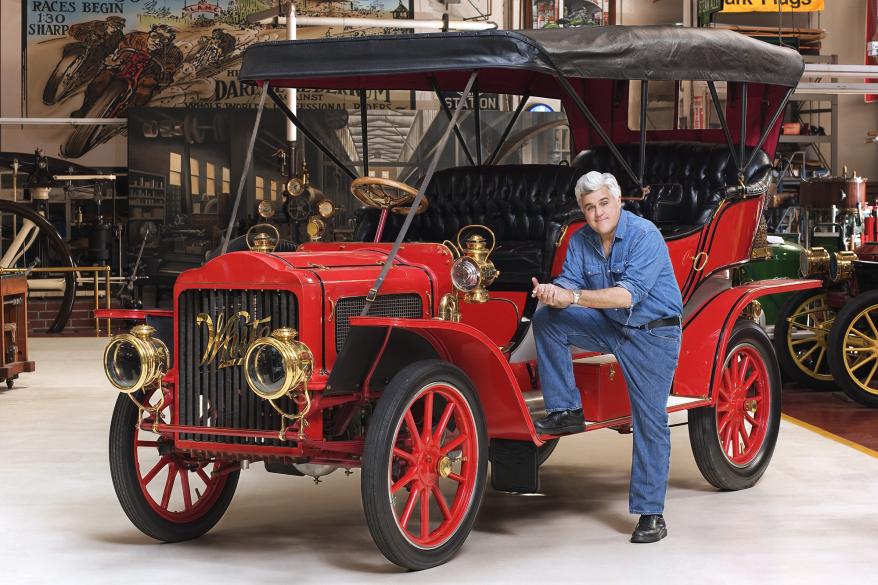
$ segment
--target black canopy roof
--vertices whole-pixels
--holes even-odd
[[[429,74],[443,72],[443,90],[461,89],[468,77],[452,73],[494,70],[502,75],[480,75],[480,86],[484,92],[519,93],[534,87],[535,77],[552,76],[559,70],[567,78],[729,81],[759,83],[792,87],[797,85],[804,68],[803,59],[797,52],[765,43],[728,30],[663,26],[610,26],[523,31],[454,32],[270,42],[252,45],[245,54],[239,77],[245,81],[271,80],[273,86],[323,88],[432,89]]]

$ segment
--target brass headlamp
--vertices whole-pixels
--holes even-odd
[[[295,339],[297,333],[295,329],[283,327],[275,330],[268,336],[257,339],[250,344],[244,356],[244,369],[245,377],[250,388],[257,396],[267,400],[276,400],[303,386],[310,378],[313,371],[314,356],[307,345]]]
[[[496,237],[490,229],[482,225],[473,225],[462,228],[457,235],[457,247],[461,256],[454,261],[451,268],[451,280],[455,289],[464,294],[464,302],[484,303],[488,301],[489,297],[486,287],[490,286],[500,274],[489,258],[494,249],[496,242]],[[473,233],[467,237],[465,245],[461,245],[460,238],[464,232],[478,229],[483,230],[491,239],[491,245],[489,249],[485,237],[478,233]]]
[[[278,229],[274,225],[262,222],[253,226],[247,231],[245,238],[245,242],[249,250],[257,252],[270,253],[275,250],[280,240],[280,234]],[[261,218],[266,221],[272,217],[275,213],[274,206],[269,202],[264,200],[259,203],[257,210]]]
[[[815,276],[821,277],[827,275],[829,271],[830,255],[823,247],[816,247],[804,250],[800,256],[800,265],[799,267],[800,275],[804,278]]]
[[[829,276],[832,282],[838,283],[846,280],[852,277],[854,268],[853,264],[858,258],[855,252],[851,251],[840,251],[830,256],[828,270]]]
[[[131,394],[151,384],[158,382],[169,366],[169,353],[165,343],[153,336],[156,330],[151,326],[143,324],[133,327],[130,333],[113,336],[104,353],[104,367],[106,375],[111,384],[121,392]]]

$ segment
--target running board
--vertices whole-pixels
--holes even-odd
[[[691,407],[708,405],[711,401],[707,398],[701,397],[687,397],[674,395],[670,395],[667,402],[667,410],[669,413],[687,410]],[[543,395],[540,390],[531,390],[523,393],[524,400],[532,420],[536,420],[543,417],[546,413]],[[605,428],[603,427],[614,426],[617,421],[620,425],[626,421],[630,421],[630,417],[625,417],[612,421],[586,421],[586,431],[594,427]]]

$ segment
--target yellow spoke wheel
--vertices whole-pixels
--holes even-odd
[[[774,344],[785,379],[794,380],[803,386],[814,389],[831,389],[835,387],[828,361],[828,338],[836,315],[834,310],[829,306],[826,293],[821,290],[808,290],[793,296],[783,307],[775,323]]]
[[[828,340],[829,346],[830,368],[839,387],[853,399],[867,406],[878,407],[878,291],[870,291],[852,298],[839,313]]]

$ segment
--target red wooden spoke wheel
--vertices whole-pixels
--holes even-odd
[[[110,432],[110,466],[114,487],[123,509],[138,529],[157,540],[173,542],[195,538],[210,530],[222,516],[230,503],[237,485],[239,469],[212,459],[196,459],[176,449],[171,439],[138,427],[149,427],[154,415],[140,412],[135,404],[125,395],[120,395],[114,411]],[[157,391],[147,396],[138,396],[138,400],[146,400],[153,405],[158,401]],[[166,407],[162,412],[165,421],[169,421],[170,409]]]
[[[770,341],[763,329],[751,321],[738,321],[729,339],[723,365],[714,384],[715,405],[689,411],[689,434],[695,460],[702,474],[712,485],[725,490],[738,490],[753,486],[766,470],[775,447],[780,421],[780,375],[774,351]]]
[[[375,542],[388,559],[403,567],[415,570],[428,568],[444,563],[460,548],[472,527],[483,497],[486,482],[487,442],[482,413],[475,393],[466,375],[452,364],[428,359],[408,366],[395,375],[385,390],[370,420],[364,451],[362,492],[366,519]]]
[[[729,353],[723,368],[721,379],[717,388],[718,396],[716,411],[718,432],[721,448],[731,463],[738,465],[745,465],[755,457],[764,441],[770,413],[769,384],[767,369],[761,355],[755,347],[746,343],[737,346]]]

